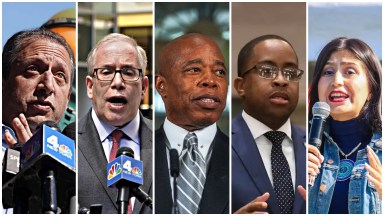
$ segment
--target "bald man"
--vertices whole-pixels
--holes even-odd
[[[227,92],[227,75],[224,59],[220,49],[212,39],[204,35],[192,33],[181,36],[170,42],[163,47],[157,60],[158,65],[155,85],[164,102],[166,111],[166,118],[163,125],[156,131],[155,140],[155,163],[156,192],[155,213],[179,213],[174,211],[176,206],[182,214],[211,213],[229,213],[229,138],[221,132],[216,123],[225,108]],[[179,155],[180,169],[180,175],[177,180],[177,189],[178,196],[174,206],[173,196],[175,188],[173,188],[173,179],[170,175],[169,168],[169,149],[176,149]]]

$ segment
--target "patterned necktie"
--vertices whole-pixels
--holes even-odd
[[[178,194],[177,201],[179,208],[181,214],[194,214],[198,213],[200,201],[201,199],[206,179],[206,167],[205,160],[201,154],[198,149],[198,143],[197,136],[193,133],[188,133],[184,139],[183,149],[188,149],[182,157],[180,163],[180,175],[177,179],[177,184]]]
[[[274,191],[276,195],[281,211],[281,213],[288,214],[292,213],[294,198],[294,192],[290,170],[288,162],[282,150],[282,142],[286,136],[284,132],[276,131],[271,131],[264,134],[272,143],[271,159],[272,169],[273,183]]]
[[[111,133],[112,139],[112,148],[110,152],[109,158],[109,162],[115,159],[116,157],[117,150],[119,149],[119,143],[123,135],[123,132],[120,130],[116,130]]]

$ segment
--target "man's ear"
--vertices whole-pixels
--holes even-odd
[[[93,98],[93,78],[89,76],[86,76],[86,82],[87,94],[88,98],[92,100]]]
[[[237,92],[240,97],[243,97],[244,95],[245,90],[244,89],[244,84],[245,80],[241,77],[236,77],[234,81],[234,88],[235,88]]]
[[[144,98],[144,96],[148,88],[149,82],[147,75],[146,77],[145,75],[142,79],[142,98]]]
[[[155,85],[156,89],[160,95],[164,98],[168,97],[167,96],[167,83],[165,77],[164,77],[161,75],[156,75],[155,78]]]

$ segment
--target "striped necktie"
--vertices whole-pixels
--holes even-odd
[[[183,149],[188,149],[182,157],[180,163],[180,175],[177,181],[178,197],[177,201],[181,214],[194,214],[198,213],[200,201],[202,197],[204,186],[206,179],[206,166],[204,158],[198,149],[198,143],[197,136],[193,133],[188,133],[184,139]]]

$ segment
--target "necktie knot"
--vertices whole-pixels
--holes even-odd
[[[205,161],[203,155],[199,152],[198,147],[198,139],[195,133],[188,133],[184,139],[183,148],[188,150],[183,154],[180,163],[180,176],[177,180],[178,187],[177,185],[178,194],[177,201],[181,214],[197,214],[199,209],[200,203],[202,196],[206,179],[206,168]]]
[[[113,142],[115,142],[119,143],[121,139],[124,134],[121,130],[114,130],[111,134]]]
[[[264,135],[271,141],[273,145],[278,144],[276,145],[281,145],[282,142],[286,136],[287,135],[283,132],[279,131],[270,131],[264,134]]]
[[[198,139],[195,133],[188,133],[185,137],[184,139],[183,148],[188,149],[190,149],[196,146],[197,146],[198,142]]]
[[[119,143],[124,134],[121,130],[116,130],[111,133],[112,141],[112,148],[110,152],[109,161],[115,160],[117,151],[118,150],[120,145]]]

